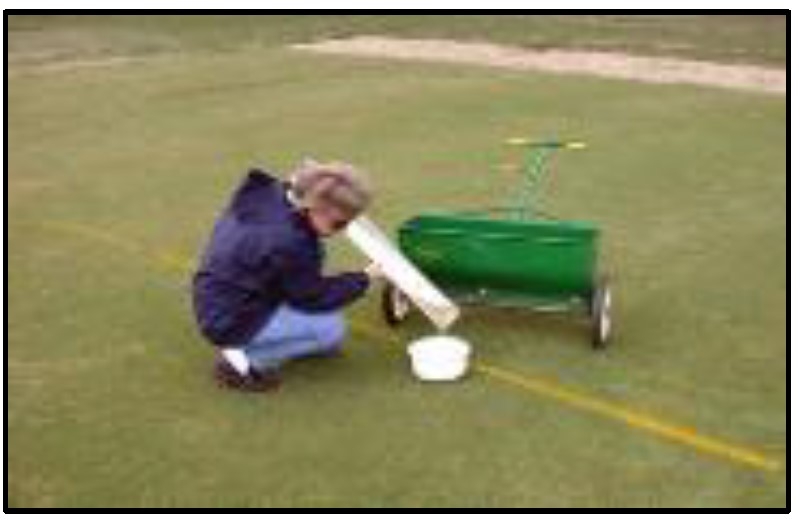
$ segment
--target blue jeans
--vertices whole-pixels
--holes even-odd
[[[345,322],[340,312],[309,313],[298,310],[283,304],[256,334],[248,344],[241,346],[251,365],[258,369],[277,368],[285,361],[310,355],[331,353],[340,349],[345,336]]]

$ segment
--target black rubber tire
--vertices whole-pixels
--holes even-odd
[[[409,313],[410,305],[407,298],[401,293],[399,289],[387,281],[384,286],[381,299],[381,308],[383,317],[386,323],[390,326],[395,327],[405,320]],[[397,303],[401,299],[406,302],[405,309],[398,309]]]
[[[611,299],[611,288],[608,276],[604,275],[597,279],[593,289],[590,307],[591,317],[591,335],[592,347],[595,349],[605,349],[608,345],[610,341],[612,330]]]

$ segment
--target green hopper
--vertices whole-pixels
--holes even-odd
[[[611,329],[611,295],[608,279],[598,268],[599,229],[591,222],[558,220],[547,217],[539,211],[536,196],[549,156],[557,150],[584,148],[583,143],[554,141],[540,142],[519,138],[508,141],[513,145],[523,147],[525,152],[521,168],[524,178],[523,190],[510,205],[474,212],[429,212],[413,217],[402,224],[398,232],[398,240],[401,251],[450,297],[464,304],[524,307],[542,311],[576,311],[587,317],[590,328],[592,344],[595,348],[605,347],[609,341]],[[410,311],[409,302],[396,287],[388,284],[383,294],[382,307],[385,319],[391,325],[398,325]]]

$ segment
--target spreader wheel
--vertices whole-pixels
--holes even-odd
[[[593,348],[598,349],[606,348],[611,335],[612,321],[611,308],[612,304],[611,289],[607,276],[601,276],[595,284],[593,291],[591,305],[591,332]]]
[[[397,287],[392,284],[387,282],[384,287],[382,294],[382,310],[384,319],[389,326],[396,326],[406,319],[411,310],[411,304],[409,300]]]

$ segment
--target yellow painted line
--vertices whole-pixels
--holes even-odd
[[[172,270],[181,274],[188,275],[195,267],[195,263],[183,256],[175,252],[163,251],[158,254],[157,258],[160,265],[164,267]]]
[[[45,228],[103,243],[110,246],[130,252],[141,254],[145,254],[145,251],[136,243],[109,232],[101,228],[87,225],[75,222],[51,221],[44,221],[39,224]]]
[[[627,407],[566,388],[560,384],[541,378],[521,375],[484,362],[479,362],[474,366],[477,371],[497,380],[535,394],[548,397],[578,409],[590,412],[625,423],[629,427],[654,434],[665,439],[688,446],[700,452],[725,458],[731,461],[769,471],[778,471],[782,464],[758,451],[742,446],[700,434],[693,427],[676,425],[647,414],[635,411]]]
[[[490,378],[535,395],[547,397],[574,408],[622,422],[627,426],[690,447],[699,452],[724,458],[730,461],[768,471],[776,471],[781,469],[781,463],[756,450],[701,434],[693,427],[677,425],[648,414],[642,413],[625,406],[581,392],[577,392],[551,380],[519,374],[483,361],[477,361],[473,366],[474,370]],[[354,331],[382,341],[379,346],[386,342],[387,336],[374,329],[360,325],[356,325]]]
[[[187,274],[191,271],[194,265],[190,260],[177,253],[164,251],[155,251],[147,248],[137,242],[97,227],[75,222],[51,221],[45,221],[40,223],[44,228],[70,235],[80,237],[104,244],[115,249],[135,254],[142,259],[153,263],[160,267],[176,272]]]
[[[730,461],[768,471],[776,471],[782,468],[781,463],[756,450],[698,433],[694,427],[677,425],[616,403],[567,388],[551,380],[519,374],[479,360],[473,365],[476,371],[488,377],[532,394],[549,398],[578,409],[621,422],[629,427],[658,436],[664,439],[690,447],[699,452],[724,458]],[[107,245],[136,254],[174,272],[188,273],[194,265],[190,260],[178,254],[152,251],[128,239],[122,238],[99,228],[71,222],[47,222],[41,224],[47,228],[101,242]],[[352,326],[355,332],[379,341],[377,345],[382,346],[391,338],[384,332],[360,324]]]

